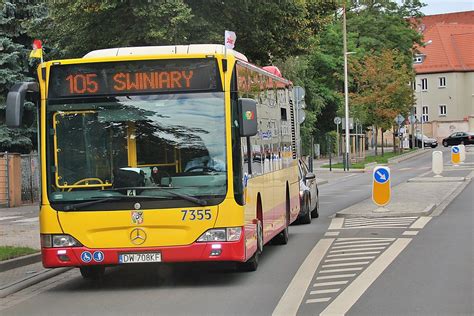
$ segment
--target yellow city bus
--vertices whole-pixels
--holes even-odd
[[[288,240],[288,227],[297,217],[299,210],[299,187],[297,167],[298,149],[298,129],[291,82],[249,63],[244,55],[219,45],[189,45],[103,49],[90,52],[82,58],[44,62],[38,68],[39,83],[25,82],[14,85],[7,98],[6,125],[21,127],[23,103],[27,93],[40,94],[39,122],[41,169],[41,186],[40,232],[43,265],[48,268],[73,266],[79,268],[84,278],[100,278],[107,266],[149,262],[232,261],[245,271],[257,270],[259,257],[266,243],[286,244]]]

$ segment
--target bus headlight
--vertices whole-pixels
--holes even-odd
[[[224,229],[210,229],[200,236],[198,240],[196,241],[201,242],[220,241],[226,241],[226,230]]]
[[[207,231],[198,238],[197,242],[210,242],[217,241],[221,242],[230,241],[236,241],[240,240],[242,229],[241,227],[231,227],[229,228],[228,228],[211,229]]]
[[[45,248],[50,248],[71,247],[75,247],[82,246],[82,244],[76,240],[76,239],[69,235],[58,235],[42,234],[41,237],[41,246]]]

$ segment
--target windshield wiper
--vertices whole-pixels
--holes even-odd
[[[193,197],[193,196],[188,195],[171,191],[168,189],[176,189],[176,187],[163,187],[158,186],[154,187],[119,187],[121,188],[106,189],[109,191],[117,191],[119,192],[125,190],[156,190],[165,192],[178,197],[185,200],[189,201],[202,206],[206,206],[207,205],[207,201],[203,199]]]
[[[64,211],[80,210],[80,209],[97,204],[98,204],[111,201],[118,201],[130,199],[136,199],[140,198],[147,199],[162,199],[162,197],[148,196],[115,196],[113,197],[101,198],[79,203],[66,205],[64,208]]]

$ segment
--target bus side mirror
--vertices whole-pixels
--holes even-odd
[[[256,101],[252,99],[248,98],[239,98],[238,102],[239,112],[239,117],[240,137],[248,137],[256,135],[258,130],[257,127],[257,116]]]
[[[39,86],[37,82],[21,82],[13,85],[9,92],[7,96],[6,109],[6,125],[11,128],[16,128],[21,127],[22,123],[23,110],[24,106],[25,98],[27,92],[33,92],[37,93],[39,90]]]

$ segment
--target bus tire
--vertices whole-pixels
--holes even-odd
[[[80,272],[83,278],[83,279],[90,280],[99,280],[103,278],[105,271],[105,266],[82,266],[84,267],[80,267]]]
[[[241,271],[248,272],[252,272],[257,270],[259,262],[259,258],[263,250],[263,229],[260,219],[257,223],[257,249],[256,251],[250,259],[245,262],[239,263],[237,268]]]

